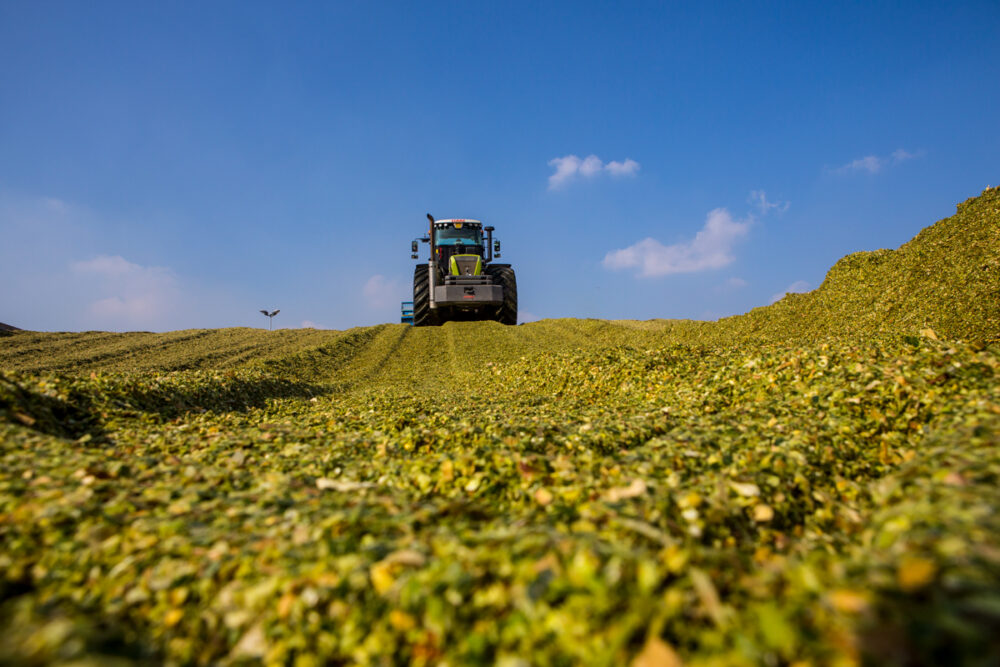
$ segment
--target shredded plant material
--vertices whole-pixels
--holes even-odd
[[[0,664],[536,664],[739,665],[780,664],[996,664],[1000,648],[1000,190],[991,188],[899,249],[851,255],[834,266],[821,288],[721,322],[550,320],[514,327],[479,321],[424,329],[392,325],[337,331],[214,330],[147,334],[9,332],[0,336]]]

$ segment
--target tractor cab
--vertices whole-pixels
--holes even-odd
[[[483,231],[481,222],[473,220],[443,220],[435,222],[434,229],[435,245],[448,246],[477,247],[481,252],[483,244]]]
[[[473,276],[482,274],[484,254],[483,226],[479,220],[457,219],[435,221],[433,228],[433,245],[436,264],[444,275],[456,275]]]

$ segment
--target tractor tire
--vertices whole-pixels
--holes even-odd
[[[434,326],[439,324],[437,315],[430,307],[430,296],[429,267],[425,264],[418,264],[414,269],[413,290],[413,326]]]
[[[513,269],[506,267],[488,267],[487,271],[493,277],[493,283],[501,285],[503,289],[503,302],[495,313],[495,319],[502,324],[509,325],[516,325],[518,314],[516,278]]]

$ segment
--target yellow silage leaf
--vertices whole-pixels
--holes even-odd
[[[638,497],[646,493],[648,487],[642,479],[634,479],[628,486],[612,488],[606,493],[605,498],[610,502],[616,502],[625,499]]]
[[[413,616],[396,608],[389,613],[389,622],[398,631],[404,632],[413,628],[416,626],[416,621]]]
[[[172,627],[178,624],[184,615],[183,610],[178,608],[172,608],[165,616],[163,622],[166,627]]]
[[[838,589],[828,593],[827,598],[832,606],[838,611],[845,613],[855,614],[863,612],[869,605],[868,597],[864,593],[847,589]]]
[[[631,667],[681,667],[683,662],[675,650],[668,644],[657,637],[651,637],[646,643],[643,650],[632,660]]]
[[[376,591],[380,594],[384,594],[390,590],[395,582],[395,578],[393,570],[393,564],[384,560],[374,564],[370,568],[369,573],[372,584]]]
[[[549,505],[553,500],[553,494],[545,488],[540,488],[535,492],[534,497],[537,503],[543,506]]]
[[[935,563],[923,557],[904,557],[900,563],[897,573],[897,583],[904,591],[911,592],[924,587],[934,579],[937,569]]]
[[[738,495],[745,497],[754,497],[759,496],[760,492],[759,487],[753,483],[730,482],[730,486]]]

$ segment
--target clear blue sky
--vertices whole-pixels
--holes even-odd
[[[1000,3],[690,3],[500,3],[56,2],[0,0],[0,322],[41,330],[114,330],[267,325],[260,308],[281,308],[275,326],[341,328],[398,320],[398,301],[408,298],[412,269],[408,242],[424,231],[425,215],[479,218],[494,226],[517,273],[523,317],[716,318],[766,304],[787,289],[814,289],[837,258],[854,251],[897,246],[1000,178]]]

